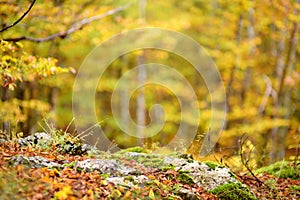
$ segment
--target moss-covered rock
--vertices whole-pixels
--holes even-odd
[[[194,182],[193,178],[189,175],[189,171],[184,171],[180,170],[178,171],[179,173],[177,177],[177,179],[181,181],[181,182],[189,185],[194,183]]]
[[[70,159],[72,160],[56,159],[50,160],[41,156],[27,156],[17,155],[11,158],[11,164],[16,165],[20,164],[28,166],[31,168],[39,168],[44,167],[61,169],[66,168],[71,168],[81,173],[88,173],[96,171],[103,175],[103,179],[108,183],[112,184],[117,187],[123,187],[127,189],[136,188],[140,191],[136,195],[143,193],[143,187],[151,188],[152,192],[149,196],[156,197],[173,195],[172,199],[199,199],[201,192],[216,198],[217,197],[207,191],[212,190],[221,195],[223,194],[216,189],[225,184],[231,183],[239,184],[239,181],[232,175],[230,169],[211,162],[204,163],[193,159],[191,155],[176,152],[165,154],[154,153],[150,150],[145,149],[141,147],[133,147],[128,149],[124,149],[114,153],[107,152],[103,153],[99,151],[95,150],[95,154],[91,157],[78,160]],[[44,149],[56,150],[56,153],[76,155],[91,151],[92,148],[82,143],[78,138],[74,138],[69,135],[62,135],[61,132],[56,132],[51,135],[44,134],[36,134],[29,138],[24,138],[21,142],[32,147],[36,147]],[[240,188],[232,192],[239,197],[245,190]],[[131,189],[130,193],[135,194]],[[58,155],[63,158],[63,155]]]
[[[218,167],[222,167],[220,168],[224,167],[219,165],[218,164],[213,162],[208,161],[203,163],[205,163],[205,164],[213,170],[217,169],[215,168]]]
[[[270,174],[280,178],[287,178],[296,179],[300,178],[300,165],[293,165],[293,163],[284,161],[279,161],[269,166],[263,167],[255,171],[256,174],[265,173]]]
[[[226,200],[255,200],[257,199],[251,192],[249,188],[243,186],[242,184],[238,183],[229,183],[227,184],[221,185],[216,188],[210,192],[218,196],[219,199]]]
[[[160,154],[151,153],[151,151],[149,150],[144,149],[140,147],[132,147],[134,148],[124,149],[119,151],[113,154],[107,156],[106,158],[113,159],[118,159],[130,161],[135,161],[135,162],[147,167],[154,167],[156,168],[164,166],[164,156]]]
[[[149,153],[152,151],[138,146],[135,147],[127,148],[128,149],[123,149],[117,152],[120,154],[126,153],[129,152],[144,153]]]
[[[22,146],[30,146],[40,148],[38,149],[46,150],[54,152],[61,154],[80,155],[88,153],[88,151],[91,151],[93,147],[86,144],[83,144],[80,138],[74,136],[68,133],[66,133],[60,130],[53,130],[49,133],[41,132],[22,138],[17,139],[17,143],[21,145]]]

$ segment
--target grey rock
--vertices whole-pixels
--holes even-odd
[[[124,186],[133,187],[134,185],[132,182],[128,181],[125,180],[124,177],[110,177],[105,180],[107,181],[113,183],[116,185]]]
[[[174,165],[176,171],[182,170],[183,171],[188,171],[188,173],[193,179],[195,183],[199,186],[204,188],[208,190],[210,190],[214,189],[219,186],[230,182],[237,183],[239,182],[235,179],[235,178],[231,176],[230,171],[228,168],[222,167],[216,167],[214,170],[212,169],[204,163],[200,163],[196,161],[191,162],[187,162],[187,160],[180,158],[166,157],[164,160],[165,163]]]
[[[95,147],[87,144],[83,144],[79,142],[74,142],[70,140],[66,140],[61,144],[57,144],[56,149],[59,153],[66,154],[76,155],[89,154],[96,155],[102,153]],[[44,132],[38,132],[34,134],[24,138],[20,138],[16,141],[22,146],[27,146],[31,145],[33,146],[44,147],[48,145],[50,145],[56,142],[52,140],[54,139],[50,137],[52,136]]]
[[[141,165],[147,166],[150,170],[159,170],[168,165],[173,165],[176,171],[182,172],[191,177],[194,183],[207,190],[212,190],[221,185],[231,182],[238,183],[238,180],[232,176],[230,169],[223,167],[216,167],[213,169],[204,163],[199,162],[188,158],[188,159],[170,155],[151,154],[132,152],[126,152],[124,155],[134,160],[142,160],[142,162],[138,162],[137,166],[128,167],[124,165],[118,157],[113,154],[109,157],[99,153],[99,157],[75,162],[75,168],[80,168],[86,171],[98,171],[103,174],[109,174],[109,176],[106,180],[115,184],[127,187],[131,187],[135,186],[141,187],[151,180],[147,176],[143,175],[139,172]],[[12,157],[11,161],[15,166],[20,164],[35,168],[47,167],[52,168],[62,168],[67,165],[62,165],[56,162],[50,161],[43,157],[38,156],[28,157],[21,155]],[[185,188],[179,188],[176,194],[177,195],[184,199],[198,199],[196,193]],[[33,141],[37,138],[41,138],[45,141],[50,137],[44,133],[39,133],[38,135],[34,135],[29,139],[22,140],[21,142]],[[82,144],[82,151],[86,152],[97,151],[92,145]],[[151,163],[155,163],[158,159],[163,164],[159,165],[145,165]],[[64,164],[68,164],[67,160]]]
[[[85,151],[90,151],[95,149],[95,147],[91,145],[87,144],[83,144],[82,146],[82,150]]]
[[[139,157],[148,158],[146,157],[151,157],[151,154],[144,153],[132,152],[126,152],[125,154],[126,156],[134,158]]]
[[[40,168],[44,167],[55,168],[62,168],[62,165],[59,164],[55,162],[47,160],[46,158],[40,156],[26,157],[28,156],[18,155],[17,156],[13,156],[11,159],[11,163],[12,162],[14,166],[21,165],[25,165],[31,168]]]
[[[43,132],[38,132],[34,134],[26,137],[24,138],[20,138],[16,141],[22,146],[35,145],[42,144],[47,142],[51,139],[49,135],[47,133]]]
[[[144,184],[146,182],[150,181],[150,180],[147,176],[143,175],[139,175],[141,176],[132,176],[134,181],[139,184]]]
[[[200,198],[195,193],[185,188],[182,188],[182,187],[176,192],[182,199],[187,200],[197,200]]]
[[[81,146],[82,152],[86,152],[87,154],[98,155],[102,153],[100,150],[99,150],[94,146],[88,144],[84,144]]]
[[[96,170],[100,172],[101,173],[107,173],[111,174],[118,173],[123,175],[127,175],[137,170],[127,167],[120,163],[115,160],[101,159],[88,159],[86,160],[77,162],[74,167],[78,167],[83,169],[86,171],[92,171]]]

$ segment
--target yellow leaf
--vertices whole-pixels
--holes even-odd
[[[150,199],[155,199],[155,195],[152,188],[151,190],[150,188],[149,195]]]
[[[64,186],[62,189],[54,194],[54,198],[60,200],[64,200],[68,199],[68,196],[73,194],[71,187],[72,186]]]
[[[148,175],[148,178],[152,180],[156,179],[154,178],[156,177],[152,175]]]
[[[90,197],[90,200],[94,200],[94,194],[92,189],[89,189],[87,192],[87,193]]]
[[[89,189],[86,194],[82,199],[83,200],[94,200],[94,193],[92,189]]]
[[[101,179],[100,184],[105,186],[109,184],[108,183],[106,180],[102,180]]]
[[[124,200],[131,199],[131,192],[129,191],[127,191],[123,197]]]
[[[23,48],[23,44],[19,42],[15,42],[17,43],[15,44],[21,48]]]
[[[49,175],[53,177],[60,174],[60,172],[56,169],[52,169],[49,174],[51,174]]]
[[[119,197],[123,194],[117,189],[113,190],[111,194],[113,198],[114,197]]]

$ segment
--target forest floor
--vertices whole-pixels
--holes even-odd
[[[87,172],[68,167],[60,170],[53,168],[28,168],[23,165],[12,166],[10,159],[15,155],[34,156],[41,156],[59,162],[66,160],[70,162],[84,160],[91,157],[84,155],[76,155],[74,156],[67,154],[62,155],[51,150],[46,151],[34,149],[29,146],[21,148],[19,144],[7,142],[1,142],[0,147],[0,199],[57,199],[61,200],[66,199],[180,199],[180,197],[172,195],[172,191],[179,185],[187,190],[192,191],[197,194],[197,198],[202,199],[219,199],[217,196],[194,184],[186,184],[174,179],[169,179],[178,175],[174,170],[146,172],[143,174],[152,180],[153,184],[142,187],[136,187],[128,188],[116,185],[107,181],[104,176],[96,172]],[[251,191],[260,199],[300,199],[300,177],[298,172],[293,178],[279,178],[273,175],[265,173],[258,174],[254,177],[245,173],[236,175],[240,181],[250,187]]]

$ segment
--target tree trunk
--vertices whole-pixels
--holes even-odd
[[[2,130],[3,132],[6,136],[7,137],[11,139],[12,136],[10,130],[10,121],[5,121],[4,117],[3,119],[2,124]],[[8,100],[9,98],[8,88],[4,87],[2,87],[2,94],[1,101],[4,102]]]
[[[279,79],[278,97],[279,103],[280,108],[285,110],[285,112],[280,118],[288,120],[292,113],[292,108],[290,103],[291,101],[291,89],[287,88],[284,88],[284,82],[288,74],[290,74],[294,71],[295,65],[295,60],[298,41],[297,35],[299,27],[298,22],[293,22],[288,44],[288,49],[282,73]],[[272,147],[277,149],[272,150],[270,156],[270,161],[273,162],[277,160],[281,160],[284,158],[285,150],[285,140],[288,130],[287,125],[282,127],[278,127],[277,131],[272,132],[272,140],[273,142]],[[297,16],[299,14],[297,9],[296,8],[293,14]],[[297,0],[295,3],[299,4],[300,0]]]
[[[281,37],[278,43],[277,58],[276,71],[277,77],[279,77],[280,80],[283,74],[283,70],[285,66],[284,59],[285,43],[286,33],[282,28],[280,31]],[[273,163],[276,159],[277,155],[277,145],[278,141],[277,137],[279,128],[276,126],[272,128],[271,133],[269,137],[270,145],[269,160],[269,164]],[[273,117],[275,120],[279,118],[279,111],[280,107],[278,97],[278,93],[276,93],[277,99],[276,97],[276,101],[274,101],[274,112]]]
[[[233,94],[233,84],[235,75],[235,71],[237,66],[235,65],[231,67],[230,75],[226,92],[226,109],[227,113],[230,113],[232,109],[231,106],[230,102],[230,98]],[[243,16],[242,13],[239,17],[238,24],[237,24],[236,41],[237,45],[239,45],[241,41],[242,37],[242,30]],[[226,125],[223,127],[226,128]]]
[[[26,100],[25,96],[26,82],[19,82],[15,90],[15,97],[22,102],[22,101]],[[24,136],[28,136],[29,135],[26,127],[26,121],[22,121],[18,123],[18,127],[21,132],[23,132]],[[28,109],[24,109],[22,105],[19,105],[19,108],[22,113],[22,114],[27,115],[28,113]],[[26,118],[27,120],[27,117]]]
[[[57,105],[58,93],[59,89],[56,87],[49,87],[48,100],[49,105],[50,103],[50,113],[54,113],[56,110]],[[50,118],[50,122],[48,122],[52,125],[50,126],[57,127],[55,118]]]
[[[245,101],[246,95],[246,91],[247,93],[251,80],[251,67],[248,66],[245,71],[244,73],[244,77],[243,86],[241,93],[241,105],[239,106],[243,107]],[[255,34],[254,23],[254,9],[252,8],[251,7],[248,11],[248,15],[249,23],[247,33],[248,31],[248,37],[249,41],[254,40],[256,36]],[[256,49],[256,45],[252,47],[251,47],[249,51],[249,55],[250,59],[252,58],[254,54]]]
[[[26,125],[27,130],[26,131],[28,134],[36,131],[37,118],[38,113],[37,112],[34,108],[29,108],[28,112],[27,127]],[[29,83],[29,87],[30,95],[29,100],[32,100],[37,99],[38,95],[37,81],[33,81]]]

